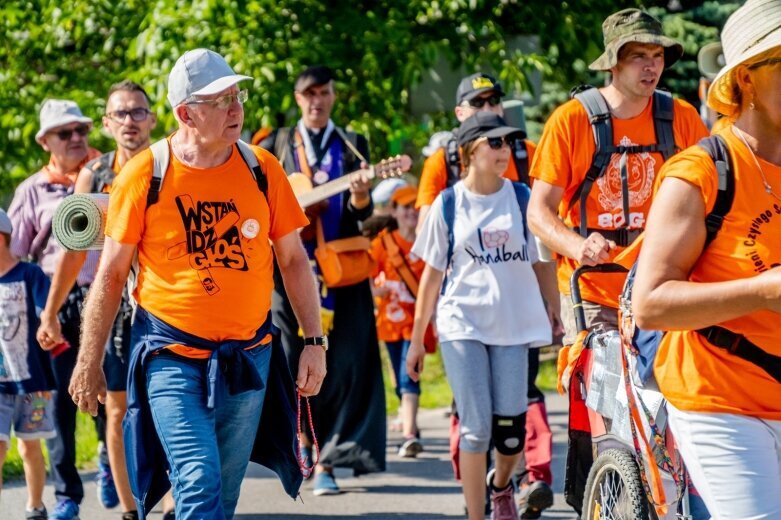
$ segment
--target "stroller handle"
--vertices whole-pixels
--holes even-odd
[[[578,331],[586,330],[586,321],[579,283],[580,277],[584,274],[589,272],[606,273],[620,273],[629,271],[624,266],[614,263],[607,263],[594,266],[579,266],[572,274],[570,281],[571,298],[577,327]]]

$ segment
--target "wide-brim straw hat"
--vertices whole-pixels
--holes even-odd
[[[716,76],[710,88],[707,103],[709,107],[721,114],[732,115],[739,104],[734,98],[734,71],[737,66],[776,47],[781,46],[781,0],[749,0],[729,17],[723,29],[721,39],[724,55],[725,65]]]
[[[620,48],[629,43],[639,43],[659,45],[664,48],[664,67],[668,68],[680,59],[683,54],[683,47],[679,42],[664,35],[661,22],[646,12],[633,8],[628,8],[613,14],[606,19],[602,26],[605,50],[599,58],[589,65],[590,70],[601,71],[608,71],[617,65]]]

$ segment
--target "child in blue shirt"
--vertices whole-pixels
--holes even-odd
[[[12,225],[5,211],[0,208],[0,476],[9,446],[12,427],[18,441],[18,448],[24,463],[28,496],[25,519],[30,520],[40,520],[48,518],[42,498],[46,475],[41,440],[55,436],[54,409],[51,391],[54,387],[54,381],[49,354],[42,350],[35,338],[35,333],[39,325],[38,316],[45,305],[49,287],[49,279],[37,265],[19,261],[9,250]]]

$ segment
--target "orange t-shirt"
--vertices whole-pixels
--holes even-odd
[[[578,227],[580,220],[580,204],[577,200],[568,210],[570,200],[584,180],[592,161],[596,146],[586,110],[578,100],[573,99],[556,109],[546,123],[531,167],[530,176],[564,189],[558,213],[569,228]],[[624,227],[621,181],[619,165],[620,155],[614,154],[605,174],[592,185],[587,202],[588,227],[608,230]],[[656,176],[664,159],[660,153],[630,154],[628,164],[630,195],[629,227],[635,229],[644,227]],[[612,119],[614,145],[648,145],[656,143],[653,115],[653,102],[649,101],[647,108],[639,115],[630,119]],[[683,150],[709,135],[696,110],[686,102],[675,99],[674,104],[673,132],[676,146]],[[625,279],[625,274],[598,274],[585,274],[581,279],[581,293],[584,300],[615,307]],[[569,284],[572,273],[577,266],[574,260],[559,256],[557,260],[558,284],[561,294],[570,294]],[[620,252],[620,246],[613,254]]]
[[[772,420],[781,420],[781,385],[759,367],[720,348],[714,347],[695,331],[671,331],[665,334],[655,359],[655,376],[663,393],[674,406],[683,410],[747,415]],[[731,155],[736,187],[733,204],[713,242],[705,249],[692,269],[689,279],[694,282],[708,283],[750,278],[781,263],[781,202],[765,192],[762,180],[750,151],[728,126],[717,134],[725,138]],[[661,172],[662,178],[675,177],[691,183],[701,191],[707,214],[713,209],[718,189],[716,168],[711,158],[699,147],[694,147],[671,159]],[[777,356],[781,355],[778,331],[781,315],[775,312],[763,310],[721,323],[720,326],[742,335],[766,352]],[[781,186],[781,167],[759,159],[762,170],[772,186]]]
[[[447,187],[448,171],[445,148],[440,148],[432,155],[425,160],[422,171],[418,188],[418,194],[415,206],[419,209],[420,207],[425,205],[430,206],[439,194]],[[520,179],[515,165],[515,161],[511,159],[505,172],[504,177],[516,182]],[[524,140],[528,156],[528,164],[531,166],[535,151],[536,146],[531,140]]]
[[[377,299],[377,311],[376,324],[379,339],[383,341],[398,341],[411,339],[415,305],[415,298],[410,292],[390,260],[388,253],[383,243],[383,238],[388,232],[384,231],[372,241],[371,255],[377,261],[377,267],[372,275],[374,279],[382,273],[384,277],[384,285],[389,291],[387,295]],[[404,239],[397,230],[391,233],[392,238],[398,246],[413,274],[419,280],[425,266],[422,260],[409,254],[413,244]]]
[[[257,147],[252,147],[268,180],[268,205],[264,200],[256,182],[235,145],[228,161],[218,167],[205,169],[194,168],[181,163],[173,154],[156,204],[146,208],[146,200],[153,169],[153,159],[150,149],[140,153],[126,164],[113,182],[106,224],[106,234],[119,243],[138,245],[138,283],[133,295],[142,307],[167,323],[191,334],[213,341],[250,339],[265,320],[270,308],[273,285],[273,255],[271,242],[309,223],[298,204],[281,166],[270,153]],[[208,357],[207,351],[188,348],[183,354],[198,357]]]

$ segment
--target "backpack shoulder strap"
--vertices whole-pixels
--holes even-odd
[[[276,131],[273,148],[272,152],[278,160],[284,167],[287,157],[290,152],[290,141],[291,129],[288,127],[281,127]]]
[[[529,172],[529,157],[526,145],[525,138],[521,138],[513,140],[512,151],[512,156],[518,176],[518,182],[525,183],[526,185],[530,185]]]
[[[153,173],[149,189],[147,193],[147,208],[153,204],[157,203],[164,178],[170,163],[170,147],[167,139],[161,139],[150,146],[153,157]]]
[[[613,132],[610,108],[597,88],[588,88],[577,93],[573,96],[582,104],[586,111],[591,125],[595,143],[595,150],[591,164],[584,180],[575,192],[569,202],[570,209],[578,199],[580,201],[580,233],[583,237],[588,236],[586,208],[586,200],[595,181],[604,174],[610,162],[613,151]]]
[[[672,94],[669,92],[661,90],[655,90],[653,98],[653,114],[655,134],[656,138],[658,150],[663,156],[665,162],[677,151],[673,130],[674,104]]]
[[[524,237],[528,245],[533,238],[529,234],[527,219],[527,210],[530,197],[530,189],[527,184],[520,182],[512,182],[513,187],[515,194],[522,216]]]
[[[450,187],[459,181],[461,176],[461,160],[457,141],[454,137],[447,141],[445,148],[445,157],[447,172],[447,186]]]
[[[712,135],[701,140],[698,145],[704,149],[714,161],[718,176],[718,190],[713,209],[706,217],[705,221],[707,234],[705,244],[705,248],[711,243],[721,229],[724,219],[731,209],[734,198],[735,187],[734,170],[730,154],[723,139],[717,135]]]
[[[258,161],[257,157],[249,144],[239,139],[236,144],[242,158],[250,170],[257,184],[259,190],[268,202],[268,180]]]
[[[91,170],[92,174],[90,192],[95,193],[102,193],[106,186],[111,185],[116,174],[112,168],[115,159],[116,151],[111,151],[87,163],[84,167]]]
[[[442,211],[447,230],[447,237],[448,243],[446,259],[446,273],[449,268],[451,263],[454,250],[454,231],[455,209],[455,189],[451,186],[441,192],[442,200]],[[442,285],[441,293],[444,294],[447,280],[447,274],[445,274]]]

